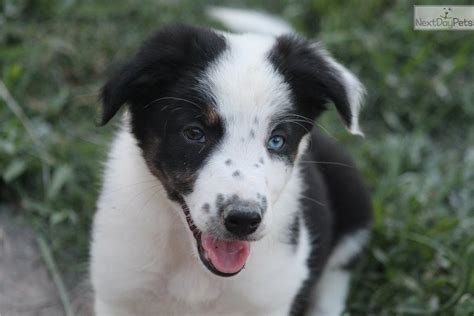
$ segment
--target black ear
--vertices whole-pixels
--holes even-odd
[[[131,97],[137,93],[141,86],[141,81],[145,83],[145,78],[140,79],[139,72],[141,72],[137,68],[135,60],[131,60],[116,71],[102,88],[100,97],[102,102],[102,116],[100,125],[104,125],[108,123],[113,116],[115,115],[122,105],[130,101]]]
[[[101,99],[103,108],[102,113],[101,125],[105,125],[115,115],[122,105],[126,103],[135,108],[144,107],[161,93],[165,93],[170,86],[186,73],[203,70],[209,61],[213,60],[219,53],[223,51],[226,45],[224,37],[209,29],[180,25],[174,25],[167,27],[156,33],[145,42],[135,57],[130,60],[113,74],[101,90]]]
[[[314,44],[294,35],[284,35],[277,38],[277,42],[270,54],[269,58],[276,68],[285,78],[294,92],[298,105],[305,108],[307,113],[317,116],[324,110],[326,102],[333,102],[344,123],[351,133],[362,135],[359,125],[359,113],[365,89],[358,79],[348,70],[329,55],[320,44]]]

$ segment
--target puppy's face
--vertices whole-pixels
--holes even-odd
[[[262,238],[273,229],[282,229],[273,224],[286,214],[277,214],[273,208],[291,177],[295,164],[306,147],[313,121],[323,110],[326,102],[333,102],[344,120],[353,132],[358,132],[357,116],[362,87],[355,77],[316,46],[293,36],[271,37],[252,35],[236,35],[217,33],[211,30],[180,26],[163,30],[147,41],[138,54],[105,85],[102,96],[104,104],[103,123],[107,122],[124,102],[129,104],[132,130],[142,150],[144,158],[150,170],[164,186],[170,198],[180,204],[191,236],[191,241],[204,265],[213,273],[222,276],[233,276],[243,268],[251,250],[251,242]]]

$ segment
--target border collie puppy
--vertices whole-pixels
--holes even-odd
[[[102,91],[103,110],[102,123],[106,124],[125,103],[128,109],[110,150],[94,221],[91,251],[91,274],[97,315],[337,315],[343,312],[350,279],[350,271],[368,240],[371,220],[370,198],[359,173],[346,152],[332,139],[312,125],[328,103],[334,104],[344,123],[352,133],[359,134],[358,117],[364,88],[354,75],[332,58],[321,46],[295,35],[287,24],[269,16],[241,10],[214,8],[210,13],[234,30],[255,32],[235,34],[184,25],[166,27],[147,40],[135,56],[108,80]]]

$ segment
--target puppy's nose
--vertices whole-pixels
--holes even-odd
[[[224,210],[224,224],[227,230],[233,234],[239,237],[244,237],[251,234],[256,231],[262,220],[260,208],[256,207],[234,207],[230,205]]]

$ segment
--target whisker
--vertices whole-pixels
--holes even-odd
[[[307,127],[302,124],[298,121],[292,120],[283,120],[279,122],[281,123],[283,122],[288,123],[292,123],[297,125],[301,127],[308,133],[310,133],[310,132]]]
[[[316,122],[314,123],[321,129],[329,136],[333,138],[335,140],[337,140],[337,138],[332,134],[323,126],[320,123]]]
[[[156,185],[151,188],[153,189],[152,191],[149,198],[147,199],[146,203],[142,206],[141,210],[143,210],[147,207],[149,203],[152,199],[157,197],[158,194],[161,194],[165,192],[164,186]],[[147,192],[149,192],[148,190]]]
[[[346,164],[338,162],[324,161],[298,161],[301,163],[317,164],[321,164],[332,165],[341,166],[349,168],[354,168],[353,166]]]
[[[291,113],[284,116],[285,117],[295,117],[306,121],[310,123],[314,123],[315,120],[309,118],[301,115]]]
[[[182,110],[182,107],[178,107],[174,109],[168,113],[167,117],[163,126],[163,130],[166,135],[166,133],[167,127],[170,116],[172,114],[180,110]]]
[[[154,100],[144,106],[145,109],[154,103],[159,102],[165,100],[169,100],[182,101],[193,105],[197,107],[201,110],[202,110],[202,107],[198,104],[194,102],[183,98],[167,96],[168,97],[162,97]]]
[[[337,140],[337,138],[332,134],[323,126],[315,120],[313,120],[304,116],[292,113],[288,114],[286,114],[282,116],[282,120],[284,120],[290,118],[290,119],[293,117],[298,118],[298,121],[301,122],[307,123],[312,125],[316,125],[321,129],[328,135]]]
[[[301,196],[300,194],[301,198],[303,198],[315,203],[321,206],[326,206],[326,204],[324,204],[324,203],[320,201],[301,194]]]
[[[117,193],[120,191],[134,188],[140,185],[151,184],[153,183],[154,184],[159,180],[155,179],[149,179],[151,180],[142,181],[128,184],[117,187],[116,188],[112,190],[107,192],[104,196],[108,196],[112,194]]]
[[[142,196],[147,194],[153,190],[155,190],[158,185],[153,185],[155,186],[152,186],[142,190],[129,199],[127,203],[125,204],[130,205],[132,205],[136,199],[137,199]]]
[[[313,125],[314,122],[311,121],[311,122],[301,119],[295,118],[285,118],[280,120],[279,119],[278,123],[282,122],[291,121],[295,121],[299,122],[310,123],[310,125]]]

